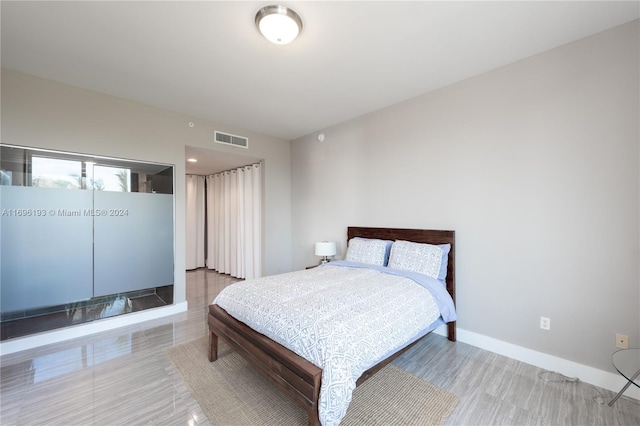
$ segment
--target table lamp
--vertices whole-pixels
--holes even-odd
[[[336,253],[336,242],[329,242],[326,241],[322,242],[317,242],[315,245],[315,255],[324,257],[320,262],[321,265],[330,261],[328,258],[330,256],[334,256]]]

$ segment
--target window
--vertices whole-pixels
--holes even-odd
[[[87,187],[95,190],[99,190],[119,192],[131,192],[131,173],[130,169],[110,166],[92,165],[91,163],[87,163]]]
[[[78,161],[44,157],[34,155],[32,158],[32,186],[46,188],[78,189],[83,187],[82,176],[82,162]]]

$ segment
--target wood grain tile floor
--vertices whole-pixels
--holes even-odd
[[[0,357],[0,425],[101,425],[211,425],[165,355],[165,349],[206,335],[207,306],[220,290],[236,280],[210,271],[199,270],[187,272],[187,286],[188,312],[169,317],[86,337]],[[580,382],[565,382],[559,375],[458,342],[453,344],[441,336],[433,334],[393,362],[398,366],[458,396],[460,401],[446,424],[456,425],[640,425],[640,402],[624,397],[618,400],[613,408],[606,405],[614,393]]]

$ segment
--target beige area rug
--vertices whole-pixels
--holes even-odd
[[[288,397],[258,373],[240,356],[219,340],[219,359],[211,364],[207,359],[208,337],[170,348],[166,353],[184,380],[191,393],[213,425],[235,426],[272,425],[302,426],[308,423],[306,412],[293,403]],[[392,365],[388,365],[354,391],[352,402],[341,425],[404,425],[442,425],[459,401],[456,396],[437,387]]]

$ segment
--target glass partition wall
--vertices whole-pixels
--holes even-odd
[[[174,265],[174,173],[172,165],[141,162],[19,147],[0,144],[0,312],[2,340],[102,318],[173,303]]]

